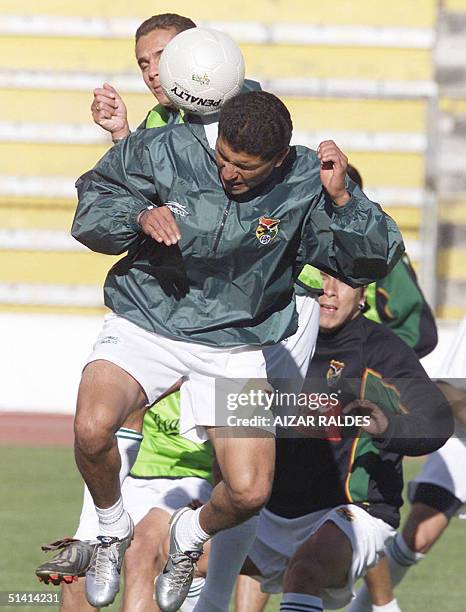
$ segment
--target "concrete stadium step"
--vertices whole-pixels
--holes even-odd
[[[2,161],[2,172],[6,175],[17,175],[19,168],[23,177],[29,177],[40,176],[45,177],[56,176],[77,177],[93,167],[108,149],[108,145],[82,145],[22,143],[0,143],[0,157]],[[424,155],[417,153],[363,152],[346,149],[350,162],[358,168],[364,178],[372,184],[403,188],[408,187],[422,188],[424,184]],[[408,167],[410,172],[405,172]]]
[[[108,149],[108,145],[77,145],[22,143],[0,143],[0,159],[2,159],[2,171],[8,175],[16,175],[19,169],[23,177],[32,176],[70,176],[76,178],[93,167]]]
[[[443,0],[443,8],[445,11],[460,12],[466,12],[466,0]]]
[[[62,199],[58,199],[26,197],[21,198],[17,197],[0,196],[0,229],[40,229],[68,231],[71,226],[76,206],[76,200],[71,198],[67,200]]]
[[[37,79],[32,75],[30,81],[30,89],[1,88],[0,93],[0,116],[2,121],[19,123],[26,122],[49,123],[64,123],[88,125],[92,123],[90,108],[93,99],[92,90],[86,91],[67,91],[63,89],[44,90],[36,89]],[[128,109],[129,116],[132,121],[132,125],[136,127],[145,117],[149,109],[157,103],[149,91],[139,93],[121,92]],[[103,83],[96,82],[96,86],[102,86]]]
[[[414,27],[430,27],[434,24],[437,7],[437,0],[410,0],[408,11],[405,0],[393,0],[380,11],[380,5],[372,0],[335,0],[331,5],[303,0],[242,0],[236,0],[234,14],[248,17],[248,19],[271,23],[283,21],[322,24],[334,23],[338,24],[391,25],[402,25]],[[72,0],[66,3],[61,0],[43,0],[28,3],[27,12],[31,15],[54,15],[85,16],[90,18],[111,16],[120,17],[139,17],[141,20],[156,12],[175,12],[189,16],[195,20],[215,20],[232,21],[231,5],[210,0],[195,4],[188,0],[173,0],[168,3],[160,3],[156,6],[148,5],[147,0],[134,0],[130,3],[123,0],[79,0]],[[19,14],[18,0],[2,0],[2,13],[12,15]],[[455,0],[447,0],[452,4]]]
[[[280,96],[294,96],[354,99],[358,98],[399,100],[424,99],[437,95],[438,89],[437,84],[431,80],[369,79],[351,78],[320,78],[292,77],[266,78],[249,73],[249,77],[260,81],[264,89],[275,93]],[[22,90],[29,90],[33,82],[36,89],[51,90],[72,90],[89,92],[106,81],[110,81],[120,91],[147,93],[139,73],[127,73],[129,74],[105,72],[94,73],[84,72],[63,72],[40,70],[31,71],[19,70],[0,70],[0,88],[14,88]]]
[[[86,250],[82,252],[49,252],[33,250],[16,251],[0,250],[0,283],[36,283],[87,286],[102,286],[109,268],[120,258],[91,252]]]
[[[438,261],[438,275],[442,278],[447,278],[452,281],[466,281],[466,268],[465,264],[466,260],[466,248],[453,246],[453,247],[446,249],[442,249],[439,254]],[[463,296],[463,306],[466,306],[464,303],[464,293]]]
[[[341,99],[329,97],[325,98],[280,96],[291,112],[295,130],[318,130],[359,131],[367,133],[403,132],[424,134],[426,119],[426,103],[422,100]],[[92,98],[92,91],[85,91],[46,90],[34,89],[34,78],[31,78],[31,89],[17,89],[9,88],[1,89],[0,100],[0,116],[2,122],[23,123],[69,124],[87,126],[92,124],[90,109]],[[128,114],[133,128],[139,124],[156,102],[149,92],[133,93],[122,91],[121,94],[128,108]]]
[[[242,48],[248,73],[264,79],[275,78],[278,73],[281,77],[314,78],[327,78],[329,74],[336,79],[367,79],[372,80],[431,81],[433,76],[430,50],[412,49],[367,48],[294,45],[242,44]],[[72,71],[124,73],[137,73],[134,58],[134,42],[130,39],[87,39],[72,37],[8,36],[0,38],[0,70],[39,70]],[[341,61],[343,48],[346,61]],[[15,54],[10,52],[15,47]]]

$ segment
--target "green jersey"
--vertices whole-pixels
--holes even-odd
[[[136,461],[131,472],[131,476],[139,478],[173,478],[196,477],[211,481],[212,450],[210,443],[196,444],[181,436],[179,432],[180,410],[179,391],[168,396],[152,406],[147,412],[144,419],[143,431],[144,437]]]

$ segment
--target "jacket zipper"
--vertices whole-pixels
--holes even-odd
[[[212,250],[212,253],[216,253],[220,240],[221,236],[223,232],[224,228],[229,212],[231,206],[231,202],[229,199],[228,203],[223,212],[221,223],[216,235],[215,238]]]

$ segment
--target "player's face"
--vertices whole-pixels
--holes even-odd
[[[164,93],[160,85],[159,74],[159,63],[161,54],[166,45],[174,38],[178,32],[173,28],[168,29],[156,29],[139,38],[136,44],[136,59],[141,70],[144,81],[159,103],[165,106],[170,106],[171,104],[169,100]]]
[[[361,312],[359,305],[364,303],[364,289],[360,288],[355,289],[344,283],[322,272],[323,288],[323,295],[319,297],[320,311],[320,331],[324,333],[336,330],[350,320],[354,319]]]
[[[237,152],[233,150],[223,138],[219,135],[216,145],[216,160],[222,184],[226,192],[234,196],[243,194],[266,181],[276,167],[280,166],[288,153],[288,149],[278,155],[272,160],[264,160],[259,156],[253,155],[243,152]]]

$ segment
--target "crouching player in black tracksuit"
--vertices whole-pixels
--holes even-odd
[[[256,540],[250,552],[248,573],[260,577],[263,591],[271,593],[283,592],[281,611],[301,612],[343,608],[354,597],[354,584],[379,558],[399,524],[399,509],[402,504],[402,455],[422,455],[440,448],[453,432],[453,421],[445,399],[427,376],[414,352],[389,329],[362,317],[365,299],[363,288],[354,289],[327,275],[323,275],[323,294],[320,298],[321,323],[315,356],[309,368],[307,392],[319,398],[329,398],[318,411],[303,410],[305,414],[324,415],[325,434],[306,429],[301,437],[282,437],[277,440],[276,472],[271,498],[260,516]],[[363,425],[358,429],[347,425],[357,416]]]

